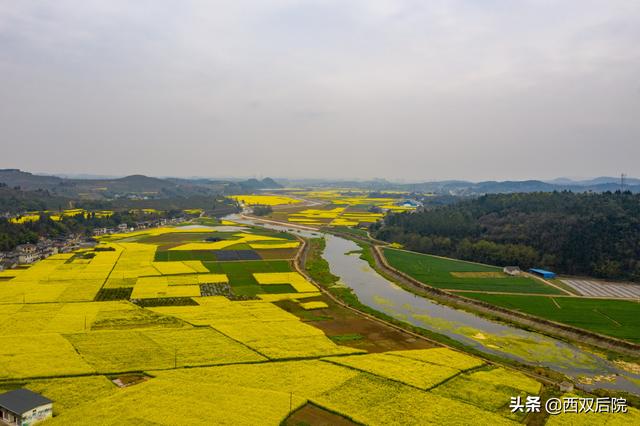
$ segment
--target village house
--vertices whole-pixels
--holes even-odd
[[[103,235],[107,233],[107,228],[97,228],[93,230],[93,234],[94,236],[98,236]]]
[[[32,263],[40,258],[36,245],[30,244],[21,244],[16,247],[16,251],[18,255],[18,262],[21,264],[28,264]]]
[[[52,417],[53,411],[53,401],[27,389],[17,389],[0,395],[0,424],[23,426],[29,426]]]
[[[1,265],[6,269],[10,269],[14,268],[17,264],[18,260],[17,258],[17,254],[14,252],[4,252],[2,258],[0,258],[0,265]]]
[[[37,251],[41,258],[46,258],[50,256],[58,253],[58,248],[54,244],[52,240],[41,238],[37,244]]]
[[[128,225],[126,223],[122,223],[117,226],[118,231],[121,232],[128,232],[129,230]]]

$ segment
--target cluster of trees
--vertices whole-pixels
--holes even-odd
[[[273,210],[271,206],[267,205],[254,205],[252,209],[253,214],[257,216],[264,216],[268,215],[273,212]]]
[[[410,250],[499,265],[518,265],[523,268],[535,266],[548,268],[561,273],[640,281],[640,195],[627,192],[588,193],[553,192],[539,193],[493,194],[413,214],[392,214],[373,228],[376,238],[401,243]]]
[[[69,200],[64,198],[51,195],[48,190],[41,189],[30,191],[24,191],[17,187],[10,187],[0,181],[0,212],[17,213],[27,211],[32,211],[62,208],[68,206]]]

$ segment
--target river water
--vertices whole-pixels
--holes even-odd
[[[271,229],[291,232],[307,238],[324,237],[327,243],[323,256],[328,263],[332,273],[341,278],[338,284],[351,288],[361,302],[398,320],[447,336],[482,352],[516,360],[527,365],[547,367],[575,379],[592,380],[591,384],[579,384],[585,389],[601,388],[623,390],[640,395],[640,375],[623,370],[604,358],[571,344],[538,333],[526,331],[500,322],[492,321],[468,312],[437,303],[408,291],[382,277],[354,252],[361,249],[355,242],[334,235],[243,219],[238,216],[231,216],[228,220],[266,227]]]

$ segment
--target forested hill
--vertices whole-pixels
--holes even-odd
[[[380,239],[402,243],[410,250],[500,265],[518,265],[523,268],[535,266],[548,268],[560,273],[640,281],[640,194],[622,193],[587,193],[554,192],[544,193],[493,194],[428,211],[411,214],[391,214],[375,229],[375,236]]]

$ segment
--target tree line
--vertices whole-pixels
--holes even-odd
[[[410,250],[498,265],[517,265],[522,268],[541,267],[567,274],[640,281],[640,195],[628,192],[602,193],[542,192],[536,193],[492,194],[420,212],[391,214],[373,228],[375,238],[400,243]]]

